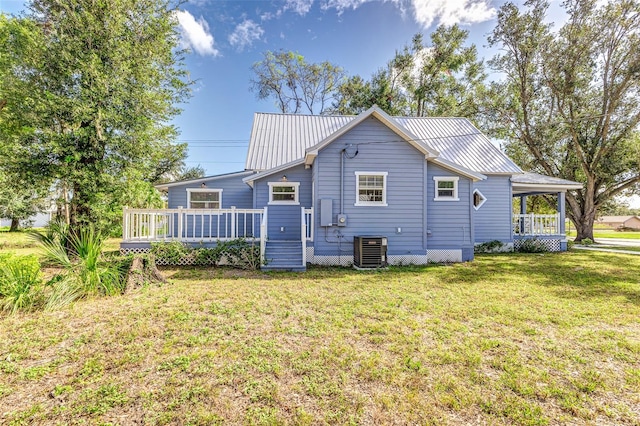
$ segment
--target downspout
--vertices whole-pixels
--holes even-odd
[[[340,165],[340,215],[344,214],[343,208],[344,202],[344,163],[345,149],[343,149],[340,154],[341,158]]]

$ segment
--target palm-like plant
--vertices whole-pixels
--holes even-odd
[[[49,263],[62,269],[63,272],[50,281],[52,291],[47,300],[46,308],[51,309],[66,305],[78,299],[93,295],[112,295],[121,293],[124,281],[117,266],[109,263],[102,255],[104,238],[101,233],[97,231],[91,226],[83,228],[76,232],[71,232],[66,224],[58,222],[53,222],[44,234],[32,233],[33,238],[38,241],[43,249],[45,258]]]

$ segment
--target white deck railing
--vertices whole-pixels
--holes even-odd
[[[305,236],[307,241],[314,241],[314,224],[313,207],[308,209],[304,209],[303,222],[306,228]]]
[[[513,234],[519,236],[533,236],[556,235],[560,235],[560,213],[544,215],[530,213],[532,214],[513,214]]]
[[[266,212],[262,209],[238,209],[234,207],[228,209],[133,209],[125,208],[123,212],[123,242],[146,241],[161,241],[176,240],[188,242],[206,242],[244,238],[256,240],[261,238],[261,224]]]

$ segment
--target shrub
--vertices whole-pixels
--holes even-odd
[[[236,239],[225,242],[219,242],[215,249],[218,249],[220,254],[220,259],[225,259],[228,265],[242,269],[257,269],[261,266],[260,259],[260,245],[243,239]]]
[[[589,246],[595,243],[594,242],[594,241],[589,238],[585,238],[581,240],[580,243],[581,244],[585,246]]]
[[[167,264],[177,265],[187,257],[193,250],[190,246],[178,241],[172,241],[170,242],[164,242],[152,243],[150,252],[159,260]]]
[[[168,242],[152,243],[151,252],[161,264],[178,265],[195,265],[204,266],[209,265],[218,266],[222,263],[235,268],[246,269],[256,269],[260,267],[260,245],[241,238],[228,241],[218,241],[215,247],[205,247],[201,246],[193,248],[183,243],[174,241]]]
[[[487,242],[475,245],[474,252],[479,253],[491,253],[503,251],[504,244],[498,240],[495,240]]]
[[[32,238],[39,242],[43,249],[45,259],[52,265],[62,269],[62,273],[52,279],[47,285],[52,289],[47,298],[46,308],[53,309],[64,306],[78,299],[91,295],[113,295],[122,293],[125,281],[120,266],[116,263],[107,260],[102,256],[104,237],[92,227],[81,228],[78,232],[71,232],[67,226],[55,221],[43,234],[32,233]]]
[[[571,250],[574,247],[575,243],[573,240],[567,240],[567,250]]]
[[[535,238],[529,239],[521,240],[519,245],[516,251],[522,253],[545,253],[549,251],[547,247],[544,242]]]
[[[42,303],[43,295],[42,277],[39,262],[35,256],[24,256],[2,255],[0,259],[0,309],[7,312],[13,313],[19,310],[30,310],[36,308]]]

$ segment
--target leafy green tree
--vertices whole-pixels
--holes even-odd
[[[337,88],[344,78],[345,74],[342,68],[327,61],[319,63],[308,63],[302,55],[288,51],[280,50],[276,52],[267,51],[263,55],[263,59],[252,66],[254,76],[251,80],[251,90],[257,94],[258,99],[274,98],[276,107],[283,113],[299,113],[322,114],[330,105]]]
[[[501,48],[502,52],[490,62],[491,67],[506,76],[504,80],[493,84],[490,108],[495,125],[494,133],[507,140],[507,150],[523,167],[552,176],[583,182],[584,189],[567,194],[567,213],[577,228],[577,240],[593,239],[593,226],[598,210],[614,197],[637,189],[640,182],[640,139],[638,133],[640,117],[640,4],[635,0],[615,0],[601,6],[594,0],[572,0],[564,3],[569,20],[555,33],[545,21],[549,4],[544,0],[529,0],[524,10],[509,2],[499,9],[497,26],[489,37],[490,46]]]
[[[376,105],[391,115],[404,115],[407,110],[406,102],[406,98],[400,91],[389,71],[381,68],[380,70],[373,74],[370,81],[366,81],[361,77],[357,75],[349,78],[341,84],[338,88],[334,103],[331,109],[332,113],[347,115],[356,115],[370,108],[371,106]]]
[[[28,5],[30,19],[36,22],[40,37],[38,48],[23,52],[21,65],[11,78],[22,80],[29,88],[27,97],[30,113],[30,131],[14,135],[19,143],[11,143],[5,151],[12,162],[11,166],[25,175],[60,183],[70,195],[69,218],[73,229],[89,223],[100,223],[101,216],[120,201],[117,197],[136,180],[152,179],[183,163],[185,148],[172,144],[178,132],[168,121],[180,111],[175,106],[189,95],[189,84],[179,51],[174,11],[168,1],[146,0],[114,0],[110,1],[70,0],[63,2],[51,0],[32,0]],[[15,122],[25,123],[25,115]],[[169,157],[168,163],[158,162]]]
[[[423,34],[416,34],[411,43],[398,52],[385,68],[380,70],[373,75],[370,81],[365,81],[359,76],[351,77],[340,86],[337,101],[334,105],[335,111],[345,114],[357,114],[376,104],[391,115],[423,116],[462,116],[470,118],[478,118],[485,86],[484,82],[486,78],[483,62],[478,59],[476,45],[466,46],[468,32],[454,25],[449,27],[440,25],[430,36],[431,45],[425,45]]]
[[[10,232],[18,231],[20,224],[36,214],[45,210],[47,206],[49,191],[47,186],[32,184],[18,180],[18,176],[13,176],[0,172],[0,218],[11,219]]]

